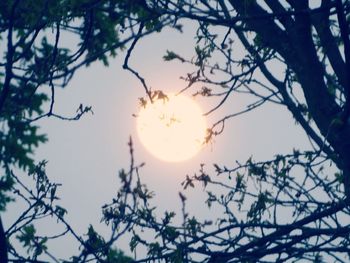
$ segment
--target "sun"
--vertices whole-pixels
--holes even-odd
[[[140,140],[147,150],[156,157],[161,160],[169,162],[179,162],[187,160],[193,157],[203,148],[203,144],[207,128],[206,120],[201,109],[194,99],[181,94],[177,95],[169,94],[159,99],[154,99],[153,103],[148,102],[143,104],[137,118],[137,130]]]

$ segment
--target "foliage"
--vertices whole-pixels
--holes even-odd
[[[99,262],[133,261],[114,247],[120,237],[131,233],[130,249],[136,254],[136,262],[158,261],[176,262],[348,262],[350,255],[349,199],[350,193],[350,77],[349,2],[340,0],[323,0],[318,8],[303,0],[272,1],[149,0],[89,0],[33,1],[5,0],[0,3],[0,27],[1,41],[6,44],[0,66],[0,160],[4,173],[0,182],[0,210],[11,200],[7,192],[12,191],[27,202],[28,207],[5,233],[7,239],[11,260],[34,261],[44,254],[54,260],[58,261],[49,251],[48,240],[67,235],[73,236],[80,247],[79,253],[66,262],[84,262],[92,260]],[[200,166],[199,171],[184,180],[183,186],[186,191],[200,183],[204,188],[208,198],[202,202],[211,210],[218,211],[216,220],[200,219],[192,216],[186,207],[187,199],[183,193],[179,193],[182,210],[179,216],[170,210],[161,216],[151,204],[155,194],[142,183],[139,174],[142,165],[135,165],[131,139],[129,143],[131,162],[129,170],[121,170],[119,174],[121,186],[115,198],[103,207],[103,222],[111,227],[111,236],[106,240],[91,226],[83,237],[76,233],[65,219],[66,210],[57,204],[58,198],[56,192],[59,185],[51,182],[45,172],[45,161],[35,165],[32,157],[34,148],[46,141],[46,137],[39,133],[35,121],[44,117],[54,117],[69,120],[77,120],[92,108],[80,105],[76,116],[68,118],[54,112],[55,88],[66,86],[77,69],[96,60],[108,64],[108,54],[113,56],[130,41],[123,66],[138,78],[150,101],[167,97],[162,91],[153,92],[148,87],[145,79],[127,64],[136,44],[146,35],[170,25],[181,32],[180,21],[193,20],[198,25],[195,37],[194,57],[188,58],[168,49],[163,60],[191,64],[193,71],[182,77],[188,84],[181,92],[191,91],[193,95],[219,100],[216,106],[206,113],[211,114],[227,102],[228,97],[244,93],[255,100],[238,111],[223,117],[211,126],[205,139],[209,144],[212,139],[225,131],[225,123],[237,116],[253,110],[267,103],[274,103],[289,110],[298,125],[303,129],[312,144],[308,149],[295,149],[290,153],[278,153],[268,161],[250,159],[232,166],[213,164],[214,175],[208,164]],[[65,229],[55,237],[40,237],[34,224],[46,215],[55,218]],[[14,171],[16,167],[27,172],[34,182],[29,188]],[[62,37],[71,37],[78,48],[74,50],[61,44]],[[27,251],[27,255],[20,255],[13,242],[14,236]],[[147,250],[147,255],[137,255],[140,246]],[[176,224],[176,216],[182,217],[182,223]],[[140,105],[146,105],[147,99],[141,98]]]
[[[8,176],[4,176],[0,178],[0,211],[4,211],[5,209],[6,204],[11,201],[12,201],[12,198],[5,193],[8,191],[10,191],[13,186],[13,182],[14,184],[12,177]]]
[[[341,184],[338,180],[324,172],[321,163],[327,164],[327,157],[317,152],[308,152],[302,153],[295,151],[292,155],[278,155],[270,161],[255,162],[251,159],[231,169],[215,165],[217,176],[208,176],[203,165],[194,177],[187,177],[183,184],[185,188],[194,187],[198,183],[203,185],[207,193],[206,203],[209,209],[222,212],[215,221],[200,220],[190,215],[191,211],[186,211],[186,197],[180,192],[180,197],[183,207],[182,213],[183,223],[179,226],[175,226],[175,212],[166,212],[160,218],[151,204],[153,196],[147,188],[140,181],[137,167],[120,177],[123,186],[113,202],[104,206],[104,221],[115,228],[132,230],[134,234],[130,243],[131,250],[136,251],[139,246],[146,246],[148,250],[147,258],[138,261],[149,260],[154,261],[160,259],[169,262],[217,262],[230,261],[233,257],[233,262],[255,262],[264,258],[264,262],[287,261],[295,259],[317,262],[326,250],[329,256],[341,261],[342,253],[347,253],[349,244],[348,238],[350,231],[348,224],[349,216],[348,205],[342,198]],[[300,168],[304,169],[305,177],[300,177]],[[235,179],[223,180],[231,175],[235,175]],[[341,218],[331,216],[342,212]],[[154,238],[148,238],[151,232]],[[215,189],[219,185],[220,192]]]
[[[63,220],[66,210],[62,207],[55,205],[57,185],[49,181],[44,171],[45,162],[34,164],[34,149],[47,141],[46,135],[40,133],[37,121],[45,117],[52,117],[70,121],[77,120],[87,113],[92,111],[91,107],[80,104],[75,115],[71,117],[63,116],[55,111],[55,90],[66,87],[78,69],[95,61],[100,61],[107,66],[109,59],[114,57],[118,49],[122,49],[131,40],[135,38],[135,33],[130,29],[142,23],[146,25],[148,31],[141,35],[148,34],[156,30],[158,18],[146,11],[141,6],[133,4],[128,1],[110,0],[95,1],[91,0],[2,0],[0,4],[0,131],[0,210],[4,211],[7,203],[14,200],[10,192],[17,198],[25,200],[28,207],[5,233],[1,223],[0,240],[0,261],[5,262],[7,246],[11,260],[34,260],[43,253],[50,254],[47,250],[46,241],[53,238],[40,238],[36,233],[35,222],[41,218],[55,215],[59,221]],[[17,238],[24,248],[28,248],[28,256],[21,256],[12,245],[13,236]],[[34,191],[30,186],[26,186],[26,179],[14,174],[22,170],[35,181]],[[117,250],[111,249],[107,257],[111,260],[117,258],[126,258]]]
[[[92,108],[80,105],[76,116],[68,118],[55,113],[54,109],[55,95],[55,89],[65,87],[77,69],[98,59],[108,66],[108,57],[115,57],[117,48],[122,48],[135,35],[127,29],[138,24],[142,21],[150,21],[149,14],[140,7],[135,7],[124,1],[107,0],[101,1],[66,0],[42,0],[38,1],[20,0],[6,0],[0,2],[0,31],[3,44],[1,49],[0,80],[1,95],[0,100],[0,119],[2,126],[0,133],[0,151],[2,164],[10,165],[14,164],[24,169],[33,168],[33,148],[46,141],[46,136],[39,133],[38,126],[34,124],[37,119],[51,116],[63,119],[74,120],[78,119]],[[44,110],[45,102],[49,102],[49,109]],[[70,43],[65,45],[64,39],[68,39]],[[153,28],[148,25],[149,33]],[[76,46],[76,51],[71,47]],[[156,18],[152,17],[152,21]]]
[[[192,95],[218,99],[217,106],[205,114],[210,114],[222,106],[228,98],[238,93],[247,94],[256,100],[239,111],[223,117],[213,124],[205,138],[207,142],[225,131],[225,123],[235,117],[255,109],[266,103],[273,103],[287,108],[310,139],[312,147],[306,150],[296,149],[291,153],[279,153],[270,161],[257,161],[252,158],[231,168],[214,163],[216,176],[206,172],[207,165],[202,165],[196,174],[187,177],[183,183],[184,189],[195,187],[196,183],[202,184],[207,192],[205,203],[210,210],[221,211],[216,220],[201,220],[190,215],[191,211],[186,211],[186,198],[181,194],[183,224],[179,225],[166,214],[160,218],[155,207],[151,206],[151,197],[143,200],[132,191],[119,193],[122,197],[108,207],[112,212],[124,207],[123,215],[115,214],[119,225],[123,217],[134,233],[130,246],[135,252],[138,246],[146,246],[149,255],[138,261],[191,262],[280,262],[284,261],[335,262],[346,262],[349,258],[349,193],[350,189],[349,100],[350,83],[347,72],[350,68],[349,15],[349,3],[340,1],[323,1],[319,7],[310,7],[307,1],[194,1],[144,1],[149,9],[156,13],[176,17],[176,22],[187,19],[197,22],[196,44],[193,58],[186,58],[174,51],[168,50],[164,56],[164,61],[179,61],[193,66],[193,71],[182,77],[188,84],[181,92],[192,90]],[[135,176],[134,187],[142,185]],[[144,79],[139,78],[143,86],[147,89]],[[238,52],[243,46],[245,54]],[[110,223],[113,212],[107,217]],[[154,238],[148,238],[150,231]],[[172,234],[166,234],[169,228]]]

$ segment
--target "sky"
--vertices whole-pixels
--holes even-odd
[[[268,104],[256,110],[233,119],[227,123],[224,133],[217,137],[197,155],[190,160],[179,163],[169,163],[158,160],[149,153],[140,142],[136,132],[136,120],[132,115],[138,112],[138,98],[146,95],[138,79],[122,68],[125,52],[119,52],[115,59],[111,59],[109,68],[98,62],[78,71],[68,86],[62,90],[57,90],[55,109],[56,113],[73,116],[80,103],[92,106],[94,114],[88,114],[76,122],[61,121],[53,118],[40,120],[41,131],[48,134],[49,141],[38,148],[35,155],[36,160],[48,160],[47,171],[50,180],[63,184],[57,193],[61,196],[60,204],[68,210],[67,219],[80,235],[86,232],[89,224],[93,224],[95,228],[103,233],[108,233],[108,229],[99,223],[101,218],[101,206],[111,200],[118,190],[118,170],[129,167],[128,143],[130,135],[134,144],[136,163],[147,163],[141,170],[141,178],[156,195],[154,201],[160,211],[169,210],[179,211],[180,203],[178,192],[182,189],[181,184],[187,174],[192,176],[199,168],[201,163],[205,163],[209,171],[214,163],[233,167],[236,160],[244,162],[251,156],[256,160],[271,159],[276,153],[290,153],[293,148],[302,149],[309,145],[301,128],[296,125],[289,112],[280,106]],[[194,25],[190,23],[185,25],[183,34],[167,29],[142,39],[133,52],[129,64],[143,76],[152,89],[177,92],[187,85],[180,77],[190,71],[192,68],[179,62],[164,62],[162,56],[169,50],[175,51],[185,57],[192,57],[194,53]],[[204,192],[202,187],[184,192],[188,199],[188,211],[203,217],[210,217],[210,211],[204,209]],[[222,108],[208,116],[208,123],[213,123],[221,117],[240,110],[250,99],[233,95]],[[58,257],[68,257],[77,252],[77,246],[67,246],[71,240],[63,242],[58,240],[50,246]],[[3,219],[5,227],[20,213],[22,205],[14,202],[9,208]],[[38,231],[44,233],[52,233],[58,229],[53,220],[43,223]],[[198,98],[198,103],[206,113],[216,102]],[[127,252],[128,243],[123,239],[118,245]],[[185,93],[191,95],[192,91]]]

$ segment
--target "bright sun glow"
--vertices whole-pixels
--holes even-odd
[[[183,95],[174,95],[170,94],[168,98],[155,100],[152,104],[148,102],[145,107],[141,107],[137,120],[137,129],[139,137],[146,149],[156,157],[164,161],[173,162],[178,162],[186,160],[196,155],[203,146],[204,139],[206,134],[206,121],[198,104],[192,99]]]

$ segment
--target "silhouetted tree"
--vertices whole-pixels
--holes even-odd
[[[5,190],[13,190],[28,201],[29,208],[6,234],[9,241],[16,233],[21,233],[17,239],[32,253],[26,260],[35,260],[42,252],[49,253],[45,245],[47,239],[36,237],[32,222],[46,214],[55,215],[66,227],[66,231],[73,235],[81,245],[81,253],[70,261],[77,262],[92,260],[112,262],[117,260],[109,255],[117,252],[111,248],[116,240],[127,232],[132,233],[130,247],[135,253],[140,245],[146,247],[149,254],[135,262],[159,261],[172,262],[282,262],[286,261],[333,262],[348,262],[350,255],[349,197],[350,193],[350,52],[349,27],[350,5],[348,1],[324,0],[317,6],[307,0],[265,1],[247,0],[186,0],[84,1],[42,1],[34,2],[30,1],[5,1],[0,4],[1,20],[0,27],[7,46],[1,69],[0,121],[4,123],[0,139],[1,164],[5,173],[0,185],[0,203],[3,207],[9,200]],[[167,61],[176,60],[194,65],[195,70],[183,78],[189,83],[183,91],[192,89],[195,96],[216,97],[221,100],[208,114],[221,107],[229,97],[242,92],[256,98],[254,103],[217,121],[207,132],[206,142],[225,131],[225,123],[236,116],[252,110],[266,103],[275,103],[287,108],[310,140],[313,150],[295,150],[288,154],[278,153],[268,161],[257,161],[250,159],[233,167],[214,165],[217,177],[209,174],[203,165],[192,177],[187,176],[183,184],[185,190],[198,182],[204,185],[208,196],[204,201],[209,207],[221,207],[224,212],[218,215],[216,220],[200,220],[190,215],[186,208],[186,197],[180,192],[183,222],[179,225],[173,223],[175,212],[166,212],[161,218],[150,204],[153,194],[141,181],[138,174],[140,166],[134,164],[132,144],[130,140],[131,165],[129,171],[121,170],[119,175],[122,185],[116,197],[103,207],[103,221],[111,226],[112,238],[106,241],[90,227],[85,239],[76,234],[64,219],[65,209],[55,205],[56,184],[49,182],[44,170],[45,162],[35,166],[30,159],[31,149],[46,138],[38,134],[35,119],[49,116],[63,118],[54,112],[54,89],[66,85],[76,69],[97,59],[107,63],[106,53],[132,41],[127,51],[123,67],[135,75],[140,81],[150,100],[154,97],[145,80],[136,70],[129,67],[128,62],[134,48],[144,35],[169,25],[181,31],[181,23],[188,20],[197,22],[195,57],[186,58],[171,50],[163,57]],[[25,187],[10,167],[15,165],[27,170],[37,183],[34,191]],[[59,45],[59,40],[64,31],[76,33],[78,50],[72,53]],[[49,100],[49,110],[45,113],[40,109],[45,100]],[[75,119],[91,109],[81,106]],[[10,245],[9,253],[15,258],[22,258]],[[243,47],[246,54],[236,54],[237,47]],[[124,31],[123,38],[116,34],[116,28]],[[47,87],[49,92],[38,91],[41,86]],[[45,38],[39,32],[49,35]],[[334,163],[336,168],[328,169]],[[103,37],[93,37],[100,33]]]
[[[72,261],[84,261],[91,253],[107,262],[124,259],[126,263],[129,259],[111,246],[104,245],[103,239],[90,227],[85,240],[77,235],[64,218],[66,210],[55,203],[57,199],[56,191],[59,184],[51,183],[45,173],[45,161],[34,165],[33,156],[35,147],[47,140],[46,135],[40,133],[36,121],[45,117],[57,118],[70,121],[77,120],[83,115],[91,111],[91,107],[80,104],[75,115],[70,117],[60,115],[55,110],[55,90],[66,87],[76,71],[80,68],[98,60],[108,66],[108,60],[116,55],[117,50],[123,48],[126,43],[135,38],[132,28],[141,23],[147,27],[147,35],[155,30],[150,14],[137,5],[130,5],[129,1],[104,0],[100,1],[92,0],[1,0],[0,5],[0,135],[0,212],[4,211],[6,204],[15,198],[22,199],[27,203],[27,207],[8,229],[4,229],[0,219],[0,262],[14,261],[27,262],[35,262],[41,254],[45,253],[54,261],[58,261],[47,251],[47,241],[63,235],[71,234],[79,241],[81,254]],[[38,220],[49,216],[54,217],[65,226],[64,232],[52,237],[37,236],[34,224]],[[34,187],[25,184],[20,176],[15,175],[22,169],[35,181]],[[14,247],[14,240],[18,240],[28,253],[24,256]]]
[[[183,225],[171,223],[175,213],[167,213],[159,219],[147,200],[152,197],[136,178],[134,192],[123,192],[125,196],[116,203],[107,206],[105,213],[106,221],[120,223],[120,217],[124,218],[129,225],[132,219],[134,235],[131,241],[131,249],[144,245],[148,247],[148,257],[137,262],[152,260],[162,260],[166,262],[290,262],[298,261],[321,262],[348,262],[349,250],[350,143],[350,100],[350,43],[349,38],[350,2],[338,0],[325,0],[316,2],[303,0],[271,1],[244,0],[204,1],[187,0],[179,1],[155,1],[139,1],[143,8],[160,17],[171,16],[178,27],[182,21],[191,20],[197,23],[195,57],[186,58],[171,50],[164,57],[165,61],[175,60],[193,65],[195,69],[184,77],[189,83],[183,91],[191,89],[194,95],[219,98],[219,103],[208,114],[221,107],[229,97],[239,93],[244,93],[257,99],[239,111],[218,120],[209,130],[206,139],[207,143],[215,136],[224,132],[225,123],[236,116],[252,110],[266,103],[274,103],[286,107],[310,140],[313,150],[295,150],[288,154],[278,153],[268,161],[256,161],[251,158],[245,162],[239,162],[233,167],[214,165],[217,177],[207,173],[203,165],[193,177],[187,177],[183,184],[185,189],[199,182],[205,186],[208,196],[205,202],[209,207],[221,207],[224,212],[218,215],[216,221],[200,220],[190,215],[190,211],[186,211],[186,199],[182,193],[180,197],[183,204]],[[141,230],[147,229],[154,234],[154,239],[147,239]],[[126,200],[127,194],[140,199],[127,204],[121,200]],[[131,178],[125,182],[125,188],[130,189]],[[336,171],[327,167],[336,164]],[[243,47],[245,54],[238,52]],[[121,207],[125,208],[120,216]],[[133,44],[128,53],[132,53]],[[139,32],[143,32],[141,24]]]

